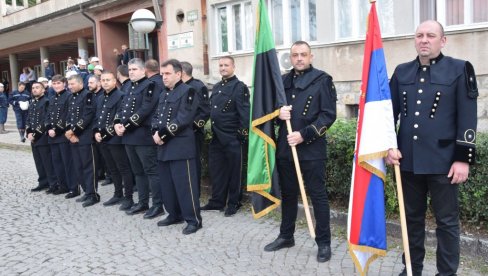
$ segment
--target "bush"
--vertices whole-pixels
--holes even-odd
[[[356,121],[349,120],[338,120],[327,133],[328,145],[327,154],[328,158],[327,163],[327,182],[329,198],[343,208],[347,209],[348,205],[352,167],[352,163],[354,152],[356,125]],[[487,221],[488,217],[488,204],[485,203],[488,199],[488,187],[487,183],[488,175],[488,166],[482,164],[488,164],[488,134],[479,133],[477,137],[477,151],[476,165],[471,167],[469,181],[465,184],[460,185],[460,193],[459,197],[461,218],[466,221],[475,222]],[[396,192],[396,183],[394,180],[394,170],[389,166],[385,186],[385,200],[387,216],[398,215],[398,204]]]

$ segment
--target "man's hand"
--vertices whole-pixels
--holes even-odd
[[[34,138],[32,133],[30,133],[27,135],[27,139],[32,142],[33,142]]]
[[[79,142],[79,138],[75,135],[73,134],[69,140],[70,142],[74,144]]]
[[[71,140],[72,136],[74,136],[74,133],[71,129],[65,132],[65,137],[69,140]]]
[[[287,135],[287,140],[290,146],[296,146],[304,141],[304,139],[302,137],[300,132],[296,131],[293,132]]]
[[[54,138],[56,134],[54,130],[53,129],[49,129],[51,130],[48,130],[48,135],[52,138]]]
[[[287,120],[291,119],[291,113],[292,107],[291,105],[289,106],[284,106],[280,108],[280,112],[279,117],[281,120]]]
[[[101,133],[95,133],[95,140],[100,143],[101,141],[102,143],[102,138],[100,134]]]
[[[115,131],[118,136],[123,136],[124,132],[125,132],[125,128],[122,124],[118,123],[120,124],[115,124],[114,127]]]
[[[387,157],[385,159],[387,164],[392,165],[400,165],[400,160],[402,157],[402,156],[401,152],[397,149],[389,149]]]
[[[469,164],[464,162],[457,161],[452,164],[449,172],[447,177],[450,178],[452,177],[451,184],[460,184],[467,181],[469,173]]]
[[[153,139],[155,143],[155,144],[159,145],[163,145],[164,143],[161,139],[157,130],[153,136]]]

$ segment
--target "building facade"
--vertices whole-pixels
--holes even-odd
[[[160,61],[170,58],[189,61],[194,67],[194,76],[211,85],[220,80],[218,69],[218,57],[230,55],[236,59],[236,75],[247,84],[251,86],[257,0],[43,0],[0,0],[0,72],[15,85],[22,67],[30,66],[42,73],[41,62],[44,58],[49,58],[58,73],[65,65],[67,57],[83,57],[98,56],[104,68],[115,69],[116,60],[112,50],[126,44],[136,52],[142,52],[144,57],[153,57]],[[340,117],[354,117],[357,113],[364,46],[366,19],[370,5],[368,0],[266,0],[280,65],[283,72],[290,69],[289,47],[296,40],[307,40],[312,46],[314,56],[313,65],[333,75],[338,92],[338,113]],[[488,50],[485,46],[488,42],[488,0],[412,0],[408,1],[378,0],[377,5],[388,71],[390,77],[396,65],[414,59],[416,55],[413,39],[415,28],[422,20],[435,19],[444,24],[448,42],[442,53],[458,58],[469,60],[475,66],[480,94],[478,106],[479,130],[488,132]],[[146,8],[154,12],[155,4],[159,7],[163,23],[146,37],[133,31],[129,23],[132,13],[137,9]]]

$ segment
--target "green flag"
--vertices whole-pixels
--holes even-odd
[[[274,120],[279,114],[279,108],[286,104],[285,94],[271,29],[264,1],[260,0],[258,6],[258,12],[256,28],[256,38],[255,47],[253,81],[251,97],[251,104],[248,158],[247,190],[252,192],[252,198],[253,214],[256,219],[263,216],[280,205],[280,195],[278,183],[278,173],[276,167],[275,157],[276,147],[274,136]]]

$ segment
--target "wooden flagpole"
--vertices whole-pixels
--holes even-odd
[[[312,238],[315,238],[315,234],[313,222],[312,221],[308,203],[307,196],[305,191],[303,179],[300,167],[296,146],[291,146],[292,153],[296,171],[297,176],[300,190],[303,203],[308,226],[310,234]],[[286,122],[288,134],[291,134],[293,132],[290,120],[286,120]]]
[[[401,226],[403,245],[404,252],[405,258],[405,263],[408,276],[412,276],[412,269],[410,256],[409,245],[408,234],[407,230],[405,213],[404,202],[401,177],[400,173],[400,169],[399,165],[395,165],[395,174],[397,186],[398,201],[399,205],[400,215]]]

